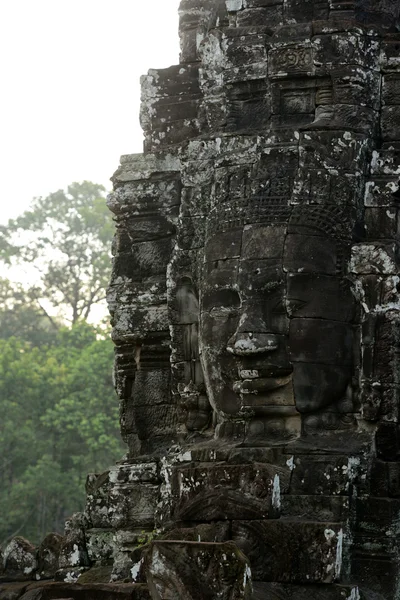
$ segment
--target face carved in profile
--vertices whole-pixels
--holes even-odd
[[[301,214],[293,208],[288,218],[270,222],[229,226],[219,225],[220,231],[211,231],[206,244],[202,287],[200,299],[200,349],[205,381],[210,401],[220,418],[220,435],[269,438],[279,440],[297,437],[301,430],[337,429],[350,423],[353,403],[347,392],[353,371],[353,335],[354,303],[349,283],[343,275],[346,245],[341,232],[331,228],[328,215],[303,210]],[[328,224],[322,230],[320,222],[326,215]],[[333,215],[332,223],[337,221],[337,215]]]

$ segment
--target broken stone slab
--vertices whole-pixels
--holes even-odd
[[[0,600],[17,600],[26,590],[30,582],[12,582],[0,583]]]
[[[133,527],[145,528],[154,524],[154,515],[159,497],[159,485],[155,485],[159,480],[157,473],[157,465],[153,462],[140,464],[121,464],[100,476],[92,475],[88,478],[86,512],[93,530],[127,529]],[[94,532],[90,539],[91,553],[98,554],[96,548],[100,542]],[[112,541],[106,542],[104,533],[103,540],[109,548]]]
[[[121,165],[114,175],[113,180],[116,185],[128,182],[148,179],[155,173],[170,173],[179,172],[181,167],[180,160],[171,154],[166,154],[160,157],[153,154],[148,154],[144,157],[140,154],[132,154],[130,155],[125,155],[121,157]],[[111,205],[110,209],[113,209],[113,205]]]
[[[3,559],[4,571],[5,576],[9,579],[18,581],[23,580],[30,580],[34,578],[37,567],[37,548],[23,537],[17,536],[11,540],[4,550],[4,555]]]
[[[22,600],[54,600],[52,599],[64,600],[150,600],[150,596],[148,591],[147,586],[134,584],[115,584],[93,583],[85,585],[70,583],[65,583],[53,582],[45,583],[44,582],[29,585],[25,592],[20,598]]]
[[[342,567],[344,539],[343,527],[340,523],[287,520],[280,520],[248,521],[233,521],[232,526],[232,538],[249,560],[255,581],[274,581],[282,583],[331,583],[339,580]]]
[[[146,553],[144,562],[147,580],[152,600],[174,600],[179,598],[187,600],[203,600],[207,598],[218,598],[222,600],[250,600],[252,592],[251,573],[247,559],[233,542],[217,543],[166,541],[154,541]]]
[[[59,567],[59,560],[62,544],[64,540],[63,536],[56,533],[49,533],[44,539],[38,548],[37,557],[38,564],[36,576],[37,579],[52,579]]]

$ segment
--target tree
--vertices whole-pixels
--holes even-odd
[[[7,279],[0,278],[0,339],[8,339],[12,337],[18,338],[30,343],[33,347],[54,342],[58,330],[61,325],[60,321],[54,317],[50,316],[38,298],[40,291],[35,287],[24,287],[20,284],[11,282]]]
[[[119,434],[118,403],[113,387],[112,376],[113,344],[109,338],[87,323],[81,322],[69,328],[60,328],[52,344],[35,347],[23,340],[11,337],[0,342],[0,543],[19,533],[37,543],[50,531],[62,532],[65,519],[73,512],[83,509],[85,497],[85,482],[87,473],[106,469],[123,455],[125,450]]]
[[[113,229],[112,219],[105,203],[105,188],[100,185],[85,181],[71,184],[66,191],[60,190],[45,197],[34,198],[30,209],[17,218],[9,221],[7,226],[1,228],[0,252],[3,260],[11,264],[28,264],[36,271],[39,277],[38,284],[31,288],[32,298],[43,311],[47,300],[53,308],[67,308],[70,322],[74,324],[80,319],[87,319],[94,305],[103,300],[110,276],[111,264],[110,252]]]

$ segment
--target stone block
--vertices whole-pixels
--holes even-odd
[[[187,600],[202,600],[206,598],[219,598],[223,600],[250,600],[252,592],[251,574],[247,560],[233,542],[219,543],[157,541],[152,543],[145,557],[145,569],[150,593],[153,600],[177,599],[181,598]]]
[[[22,597],[26,600],[48,600],[57,598],[61,600],[152,600],[146,585],[119,583],[115,584],[111,583],[96,583],[94,582],[83,584],[67,582],[53,582],[45,583],[41,582],[29,586]]]
[[[400,566],[398,561],[374,556],[368,557],[362,556],[360,557],[356,555],[352,561],[350,578],[357,581],[361,589],[367,590],[369,594],[367,598],[374,598],[374,592],[379,600],[395,599],[398,591],[398,571]]]
[[[387,179],[378,179],[367,181],[366,183],[364,201],[366,207],[375,207],[391,209],[393,208],[395,201],[394,193],[398,190],[398,185],[397,178],[393,178]]]
[[[327,365],[351,365],[352,361],[352,351],[353,335],[352,328],[349,324],[337,322],[332,322],[321,319],[308,319],[292,318],[290,325],[290,331],[289,335],[290,345],[290,360],[295,363],[298,362],[315,363]],[[319,338],[322,339],[330,339],[333,347],[338,350],[332,355],[331,347],[324,344],[315,346],[315,340]]]
[[[3,554],[3,561],[4,573],[8,578],[16,580],[30,580],[34,579],[37,568],[37,548],[27,540],[19,536],[12,539],[5,548]]]
[[[284,583],[331,583],[340,577],[342,563],[343,541],[343,530],[341,524],[278,519],[267,521],[234,521],[232,525],[232,538],[249,560],[254,581],[272,581]]]
[[[258,582],[254,582],[253,586],[254,590],[252,600],[334,600],[368,600],[368,596],[364,595],[363,591],[358,588],[358,586],[330,584],[302,585],[281,584],[277,583]]]
[[[392,106],[400,104],[400,74],[393,75],[387,75],[383,77],[382,86],[382,100],[385,105]]]
[[[85,532],[86,536],[86,543],[88,555],[91,564],[98,565],[96,566],[111,564],[115,547],[113,538],[114,534],[114,530],[98,529],[90,529]]]
[[[381,119],[381,126],[382,136],[384,141],[400,141],[400,106],[396,105],[397,106],[387,106],[382,108]]]
[[[283,23],[283,9],[282,4],[276,4],[271,6],[261,6],[257,8],[248,8],[238,13],[237,18],[237,27],[253,27],[262,26],[270,28],[277,27]]]
[[[174,496],[175,514],[176,519],[188,521],[207,521],[233,519],[245,519],[266,518],[270,515],[278,515],[280,510],[281,494],[287,493],[291,469],[256,463],[253,465],[248,464],[222,465],[177,466],[173,468],[172,482],[172,492]]]
[[[380,207],[367,207],[364,214],[365,224],[366,240],[372,240],[384,239],[391,240],[398,239],[399,233],[399,226],[398,209],[394,206],[382,208]]]
[[[312,46],[305,44],[291,44],[281,47],[271,49],[268,56],[269,64],[269,73],[271,77],[278,77],[282,78],[287,76],[312,74],[315,70],[314,63],[314,52]]]
[[[281,518],[287,518],[294,519],[339,522],[346,521],[349,514],[349,500],[347,496],[312,495],[292,494],[285,494],[281,496]]]
[[[115,485],[110,491],[108,511],[110,524],[114,528],[144,527],[153,526],[154,522],[154,516],[159,498],[159,486],[147,484],[123,484],[121,485]]]
[[[336,275],[336,270],[337,254],[336,243],[334,239],[325,238],[314,236],[301,235],[294,233],[290,233],[285,240],[284,263],[284,269],[290,273],[294,273],[298,272],[300,262],[303,266],[301,272],[310,273],[319,273],[329,275]]]
[[[355,506],[356,512],[356,516],[355,531],[383,538],[396,540],[398,525],[398,516],[400,513],[400,500],[396,498],[378,498],[370,496],[361,496],[357,498]]]
[[[63,537],[61,535],[54,533],[49,533],[42,541],[37,550],[37,570],[36,579],[49,579],[53,578],[55,573],[58,569],[59,562],[59,558],[63,541]]]
[[[379,457],[387,461],[400,461],[400,427],[398,423],[383,422],[379,424],[376,434],[376,445],[378,457]]]
[[[311,456],[300,455],[294,458],[292,477],[290,485],[290,495],[302,495],[342,496],[347,497],[349,493],[351,485],[358,482],[360,475],[360,458],[356,456],[352,457],[346,455],[313,457]]]

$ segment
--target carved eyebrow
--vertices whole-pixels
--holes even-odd
[[[263,290],[266,291],[272,291],[276,289],[281,285],[285,282],[284,281],[283,279],[278,279],[280,280],[275,280],[266,282],[264,286],[263,284]]]
[[[202,304],[204,310],[210,310],[216,307],[232,307],[236,308],[240,307],[241,303],[239,295],[237,291],[230,289],[221,289],[209,293],[204,296]]]

